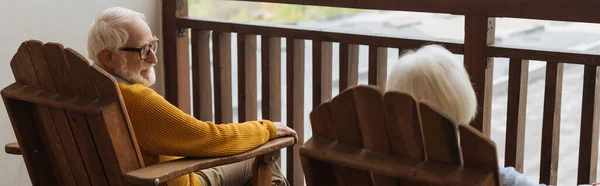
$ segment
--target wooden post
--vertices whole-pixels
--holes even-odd
[[[464,64],[466,69],[469,74],[476,93],[478,106],[477,115],[471,123],[475,128],[482,132],[487,136],[490,136],[491,108],[491,103],[493,68],[493,59],[486,56],[486,50],[487,46],[494,43],[495,31],[495,19],[482,16],[473,16],[469,15],[465,17],[465,33],[464,56]]]
[[[304,112],[303,114],[304,106],[304,89],[305,45],[305,40],[301,40],[292,38],[286,38],[287,59],[287,63],[286,67],[287,75],[287,126],[297,131],[299,144],[298,142],[293,148],[287,148],[287,178],[292,185],[301,186],[304,184],[304,175],[300,170],[301,164],[299,154],[299,149],[304,139]]]
[[[525,124],[525,120],[527,97],[528,73],[529,61],[520,59],[511,59],[509,66],[508,98],[507,101],[507,112],[505,158],[505,166],[512,166],[518,171],[522,173],[523,169],[524,155],[524,146]]]
[[[187,0],[163,0],[162,18],[163,26],[163,41],[164,45],[163,49],[164,53],[165,83],[165,96],[168,101],[182,110],[187,113],[191,113],[190,95],[189,50],[189,41],[187,28],[186,30],[181,30],[177,28],[176,19],[177,17],[186,16],[188,15]]]
[[[253,169],[252,176],[252,185],[255,186],[271,186],[272,179],[272,167],[274,163],[278,160],[280,155],[279,151],[274,151],[270,153],[269,153],[256,157],[254,161],[252,171]]]
[[[540,157],[540,175],[539,182],[544,184],[555,185],[557,184],[557,176],[559,153],[560,125],[563,75],[564,63],[548,62],[546,68],[545,93],[544,101],[543,122],[542,132],[541,153],[545,155]]]
[[[598,150],[598,110],[600,106],[598,97],[600,92],[600,87],[597,82],[599,77],[598,74],[598,66],[585,65],[584,70],[584,75],[582,103],[581,122],[578,169],[577,184],[591,184],[596,182],[596,178]]]

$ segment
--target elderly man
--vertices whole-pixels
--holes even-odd
[[[226,156],[236,154],[250,150],[274,138],[285,136],[292,136],[297,137],[295,131],[278,122],[272,122],[267,120],[251,121],[238,124],[225,124],[217,125],[210,122],[200,121],[178,109],[149,87],[155,82],[155,74],[153,66],[157,63],[156,53],[159,41],[152,33],[145,21],[143,14],[122,8],[108,8],[96,20],[90,30],[88,38],[88,48],[89,58],[97,65],[113,75],[117,80],[124,102],[126,106],[146,165],[150,165],[179,158],[183,156],[206,157]],[[168,186],[191,186],[244,185],[248,184],[251,178],[252,159],[244,162],[198,171],[166,182]],[[278,166],[273,166],[273,185],[289,185],[281,173]]]

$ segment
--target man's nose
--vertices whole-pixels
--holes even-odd
[[[156,64],[157,63],[157,59],[156,54],[153,50],[150,50],[148,54],[148,57],[146,58],[146,62],[153,64]]]

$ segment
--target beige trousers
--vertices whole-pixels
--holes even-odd
[[[249,159],[244,161],[236,163],[215,167],[198,171],[196,173],[200,180],[203,186],[251,186],[252,168],[254,159]],[[281,186],[289,186],[288,182],[283,175],[279,167],[276,163],[272,165],[272,185]]]

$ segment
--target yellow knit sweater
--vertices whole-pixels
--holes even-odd
[[[276,136],[276,128],[272,122],[266,120],[245,122],[240,124],[225,124],[217,125],[210,122],[199,121],[171,104],[153,90],[140,84],[130,85],[119,83],[120,90],[130,118],[146,166],[187,156],[192,157],[215,157],[232,155],[244,152],[263,144]],[[167,186],[201,186],[200,182],[196,175],[192,173],[167,181]]]

